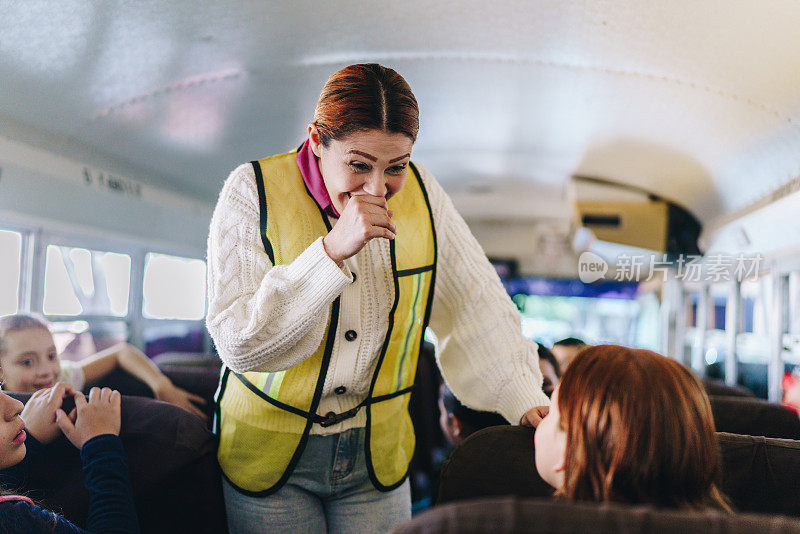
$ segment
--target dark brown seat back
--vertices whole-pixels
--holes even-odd
[[[456,448],[442,468],[438,503],[505,495],[524,497],[548,497],[554,491],[539,476],[534,463],[534,429],[516,426],[487,428],[472,435]],[[800,442],[788,440],[718,433],[723,473],[721,489],[732,501],[737,510],[800,516]]]
[[[524,497],[544,497],[552,495],[553,489],[539,476],[534,464],[534,432],[532,428],[517,426],[498,426],[484,429],[472,434],[454,450],[447,461],[443,464],[441,472],[438,503],[492,496],[513,495]]]
[[[797,414],[779,404],[743,397],[710,397],[711,405],[717,431],[736,434],[800,440],[800,419]]]
[[[723,465],[723,478],[722,489],[731,500],[738,510],[765,513],[775,513],[800,516],[800,441],[739,435],[724,433],[717,433]]]
[[[701,381],[709,396],[742,397],[751,398],[756,399],[758,397],[749,390],[740,386],[730,386],[719,380],[710,378],[702,378]]]
[[[714,510],[701,511],[656,509],[649,506],[632,506],[589,503],[573,503],[548,499],[522,499],[515,497],[504,497],[457,503],[435,508],[417,516],[407,523],[394,530],[394,534],[510,534],[514,533],[547,534],[575,533],[582,534],[672,534],[676,533],[775,534],[800,534],[800,522],[790,518],[760,515],[732,514]]]

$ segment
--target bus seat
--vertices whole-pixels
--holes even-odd
[[[577,533],[610,534],[624,533],[629,534],[716,533],[737,534],[800,534],[800,521],[784,517],[749,514],[730,514],[720,511],[671,510],[659,509],[649,506],[629,506],[617,504],[575,503],[546,499],[502,497],[455,503],[434,508],[416,516],[408,522],[393,530],[393,534],[448,534],[452,533],[475,534],[481,533],[492,534],[530,533],[535,534]]]
[[[743,387],[739,386],[730,386],[719,380],[710,378],[702,378],[701,381],[709,396],[740,397],[756,398],[755,394]]]
[[[142,532],[155,533],[192,532],[227,532],[222,492],[220,471],[216,458],[216,440],[200,419],[172,405],[146,398],[123,396],[121,436],[127,456],[132,486]],[[84,487],[79,451],[62,436],[54,442],[46,446],[45,453],[33,461],[23,490],[44,507],[59,512],[77,525],[85,525],[88,509],[88,493]],[[11,393],[13,397],[26,402],[31,395]]]
[[[800,516],[800,441],[733,434],[719,432],[717,435],[723,460],[723,478],[722,489],[730,498],[736,509],[761,513],[773,513]]]
[[[521,497],[549,497],[553,490],[539,476],[534,464],[534,429],[514,425],[484,429],[470,436],[456,448],[442,467],[438,503],[495,496],[510,495]],[[763,513],[778,513],[800,517],[800,445],[798,441],[718,433],[723,465],[722,491],[730,497],[737,510]]]
[[[196,367],[186,367],[184,368],[176,367],[161,370],[172,382],[176,386],[200,396],[206,401],[205,405],[199,406],[208,418],[209,425],[210,424],[214,409],[214,402],[213,398],[216,390],[219,384],[220,377],[220,373],[219,369]]]
[[[552,495],[553,489],[539,476],[534,464],[534,430],[528,427],[514,426],[498,426],[484,429],[474,433],[457,446],[443,465],[441,470],[438,503],[482,497],[512,495],[523,497],[547,497]]]
[[[206,400],[206,405],[199,406],[209,419],[210,424],[213,409],[213,397],[219,382],[220,372],[219,367],[182,365],[167,365],[163,367],[159,366],[161,370],[172,382],[176,386],[202,397]],[[107,387],[118,390],[123,395],[153,398],[154,394],[148,385],[123,369],[118,367],[98,380],[84,386],[83,390],[86,394],[93,387]]]
[[[87,382],[83,388],[83,392],[88,393],[94,387],[108,387],[119,391],[122,395],[154,398],[154,393],[147,384],[120,367],[116,367],[107,374],[91,382]]]
[[[767,378],[767,363],[756,363],[739,361],[737,364],[737,384],[754,393],[756,397],[765,399],[768,395]],[[723,380],[725,375],[725,361],[718,361],[706,367],[706,377],[712,379]]]
[[[800,440],[800,419],[797,414],[781,405],[761,400],[742,397],[710,397],[717,432]]]
[[[212,368],[218,371],[222,365],[221,359],[216,354],[200,353],[176,352],[166,352],[153,357],[152,360],[162,371],[173,368],[184,368],[188,367],[195,368]]]

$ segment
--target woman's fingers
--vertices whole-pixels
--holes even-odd
[[[544,417],[548,414],[549,410],[549,406],[539,406],[531,408],[524,414],[520,423],[524,426],[528,426],[537,427]]]
[[[372,239],[378,238],[395,239],[397,228],[390,218],[394,213],[388,210],[386,198],[367,195],[354,195],[347,204],[338,221],[330,232],[323,239],[323,246],[328,256],[339,264],[344,260],[355,255]]]
[[[367,214],[383,216],[387,217],[389,219],[395,215],[393,211],[388,209],[387,203],[383,197],[361,196],[357,197],[352,197],[360,199],[354,204],[356,204],[355,208],[362,214]]]
[[[358,203],[364,203],[373,205],[378,206],[384,209],[388,209],[388,205],[385,197],[381,196],[376,196],[364,194],[362,195],[354,195],[351,197],[351,201],[355,200],[357,204]]]
[[[368,240],[375,238],[383,238],[391,240],[395,239],[396,234],[390,230],[384,227],[378,226],[371,226],[368,232],[367,239]]]
[[[394,216],[394,212],[385,208],[384,207],[370,204],[365,204],[361,207],[360,212],[366,214],[386,216],[390,219]]]
[[[364,202],[357,206],[360,210],[376,213],[389,213],[390,211],[385,204],[376,204],[369,202]]]
[[[364,221],[368,224],[372,226],[380,226],[386,228],[396,234],[396,226],[391,220],[385,212],[378,214],[369,214],[364,216]]]
[[[92,387],[89,393],[89,401],[90,403],[94,403],[99,401],[101,397],[101,392],[100,388],[96,387]]]

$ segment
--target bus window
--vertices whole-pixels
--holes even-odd
[[[504,281],[504,285],[520,311],[523,334],[530,339],[549,344],[566,337],[578,337],[590,343],[614,343],[651,348],[652,338],[640,335],[643,331],[640,321],[648,322],[646,330],[657,332],[658,326],[652,315],[644,312],[658,306],[655,300],[638,294],[636,283],[621,283],[608,281],[591,285],[575,280],[524,277]]]
[[[786,290],[787,292],[785,305],[785,318],[787,334],[783,336],[783,345],[786,349],[784,356],[785,361],[790,367],[795,366],[800,366],[800,271],[789,272]]]
[[[13,314],[18,311],[19,297],[20,275],[22,240],[21,233],[4,230],[0,230],[0,281],[0,316],[7,314]]]
[[[710,291],[713,310],[708,318],[709,329],[705,335],[707,373],[708,377],[726,381],[730,385],[740,385],[750,390],[759,397],[767,399],[767,368],[770,352],[769,316],[771,297],[770,278],[764,277],[756,280],[746,279],[739,284],[737,311],[732,317],[729,308],[730,300],[738,294],[731,291],[731,283],[719,283],[711,285]],[[731,350],[736,363],[727,362]],[[728,370],[735,372],[735,376],[727,377]],[[736,322],[730,323],[733,316]]]
[[[127,315],[130,281],[131,259],[127,254],[112,253],[65,246],[49,245],[46,254],[43,311],[46,315],[67,316],[89,315],[123,317]]]
[[[800,271],[794,271],[789,274],[788,279],[788,332],[795,336],[800,336]],[[797,361],[800,363],[800,356]]]
[[[145,261],[143,291],[143,316],[152,319],[169,319],[200,320],[205,316],[206,268],[204,260],[177,257],[162,254],[148,253]]]
[[[746,280],[742,282],[741,289],[742,300],[741,315],[741,332],[737,339],[737,352],[739,361],[743,362],[760,363],[766,364],[769,358],[769,320],[768,316],[769,306],[769,298],[771,294],[768,276],[758,280]]]
[[[129,333],[127,323],[122,320],[109,320],[93,319],[89,321],[78,320],[74,321],[52,321],[52,327],[53,337],[61,359],[78,361],[97,352],[126,341]]]
[[[724,378],[724,359],[726,352],[725,320],[728,291],[726,284],[714,283],[709,286],[709,301],[707,322],[708,330],[705,337],[705,363],[711,367],[708,371],[710,378]]]

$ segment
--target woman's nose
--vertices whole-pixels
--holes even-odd
[[[371,174],[368,179],[364,186],[364,190],[371,195],[376,196],[385,197],[388,191],[386,185],[386,183],[382,176],[375,174]]]

